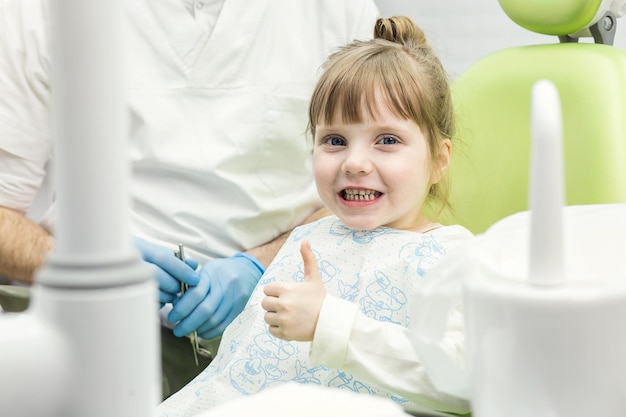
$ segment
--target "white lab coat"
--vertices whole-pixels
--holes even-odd
[[[130,156],[133,169],[131,189],[133,234],[173,248],[179,241],[185,244],[188,256],[204,261],[263,244],[295,226],[320,205],[312,180],[310,148],[305,137],[308,100],[318,69],[331,50],[354,39],[370,37],[377,11],[372,0],[226,0],[217,18],[202,13],[216,13],[213,8],[182,0],[127,0],[126,4],[130,21],[128,37],[129,63]],[[2,0],[0,19],[0,204],[26,212],[30,209],[51,157],[51,135],[48,121],[49,83],[49,54],[44,23],[50,22],[45,0]],[[44,223],[54,224],[52,215]]]

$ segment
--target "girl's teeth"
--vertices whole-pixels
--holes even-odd
[[[365,200],[374,200],[379,193],[373,190],[362,190],[348,189],[344,191],[344,197],[346,200],[353,201],[360,200],[358,201]]]

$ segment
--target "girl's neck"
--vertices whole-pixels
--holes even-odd
[[[428,222],[428,223],[418,226],[415,228],[411,230],[418,233],[420,233],[425,234],[433,231],[443,226],[442,224],[434,222]]]

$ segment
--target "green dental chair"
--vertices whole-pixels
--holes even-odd
[[[462,224],[478,235],[495,222],[509,215],[528,209],[528,193],[530,150],[530,105],[531,87],[537,80],[548,79],[555,84],[560,94],[563,118],[565,189],[566,205],[594,204],[626,202],[626,51],[612,46],[617,18],[626,13],[626,0],[499,0],[500,6],[511,19],[524,28],[553,37],[554,43],[510,48],[486,56],[457,78],[451,86],[458,116],[458,128],[450,173],[451,184],[450,201],[453,209],[442,216],[444,222]]]

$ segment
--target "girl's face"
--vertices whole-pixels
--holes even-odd
[[[329,125],[320,124],[316,126],[313,158],[315,181],[322,202],[349,227],[358,230],[370,230],[379,226],[383,226],[412,231],[430,222],[421,211],[431,185],[439,179],[433,176],[433,168],[427,141],[419,126],[411,120],[400,119],[383,106],[374,118],[369,116],[367,111],[363,109],[363,122],[351,124],[336,121]],[[441,144],[444,157],[440,163],[441,173],[447,166],[450,153],[450,142],[446,140]]]

